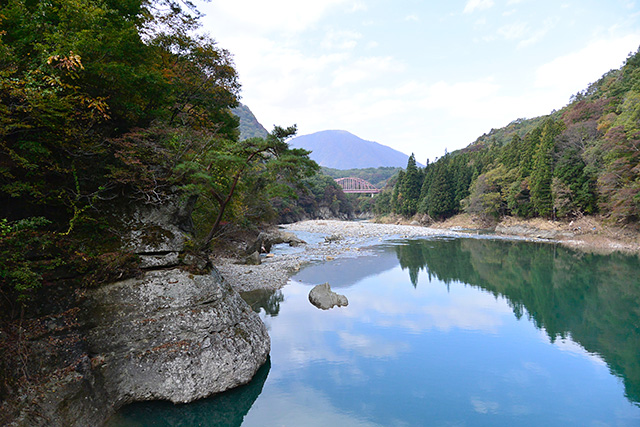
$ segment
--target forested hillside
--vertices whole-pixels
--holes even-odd
[[[237,107],[233,108],[232,111],[239,119],[240,140],[243,140],[256,137],[265,138],[268,134],[268,132],[257,119],[251,110],[245,105],[240,103]]]
[[[377,188],[383,188],[391,178],[399,172],[403,168],[395,167],[382,167],[374,168],[352,169],[343,170],[324,167],[321,167],[321,172],[335,179],[346,177],[355,177],[363,179],[369,182]]]
[[[199,13],[190,1],[158,0],[107,1],[91,0],[64,0],[49,2],[11,0],[0,3],[0,287],[2,316],[12,316],[44,285],[53,285],[59,280],[73,280],[84,286],[132,273],[123,266],[135,261],[118,250],[119,235],[114,234],[109,211],[134,204],[164,204],[168,199],[197,200],[194,213],[195,227],[193,250],[206,250],[230,224],[249,226],[278,217],[273,205],[293,195],[302,179],[314,174],[318,167],[303,149],[291,149],[285,141],[296,133],[295,127],[279,128],[263,138],[239,139],[238,120],[230,110],[238,105],[239,83],[231,55],[207,35],[199,32]]]
[[[583,91],[573,96],[569,105],[547,116],[528,120],[518,119],[503,129],[493,130],[463,150],[447,154],[425,168],[417,168],[413,157],[409,161],[406,170],[399,178],[393,190],[380,196],[376,205],[378,212],[411,216],[417,213],[427,214],[437,220],[462,212],[467,212],[490,220],[509,214],[520,217],[570,218],[588,214],[600,214],[618,223],[637,223],[640,218],[640,52],[629,56],[621,69],[611,71]]]

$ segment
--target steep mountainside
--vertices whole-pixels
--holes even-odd
[[[364,140],[346,131],[338,130],[327,130],[297,137],[290,141],[290,145],[295,148],[301,148],[312,151],[310,157],[322,166],[337,169],[373,168],[380,167],[405,167],[410,156],[376,142]]]
[[[496,220],[505,216],[576,219],[586,214],[599,214],[620,224],[640,226],[640,51],[629,56],[622,68],[610,71],[586,89],[574,95],[568,105],[548,115],[532,119],[519,119],[500,129],[494,129],[463,150],[448,154],[412,176],[406,174],[399,179],[391,195],[381,198],[379,209],[410,216],[416,213],[425,213],[434,218],[445,218],[462,211],[482,217]],[[409,197],[406,188],[421,188],[417,204]]]
[[[239,127],[240,131],[240,140],[243,140],[254,137],[267,137],[268,131],[260,124],[255,116],[247,106],[243,104],[238,104],[240,105],[231,111],[240,119],[240,123]]]

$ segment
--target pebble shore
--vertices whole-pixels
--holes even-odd
[[[229,283],[240,292],[259,289],[276,290],[287,284],[289,277],[307,263],[320,262],[343,257],[354,257],[366,254],[371,247],[394,239],[406,239],[435,236],[462,237],[469,237],[473,222],[445,222],[434,228],[412,225],[380,224],[367,221],[311,220],[279,226],[285,231],[293,232],[308,243],[292,250],[275,250],[273,254],[262,255],[262,265],[240,265],[236,259],[220,258],[214,260],[214,264]],[[605,254],[619,251],[640,255],[640,237],[627,238],[620,231],[612,230],[589,217],[568,224],[537,219],[526,221],[507,220],[496,228],[499,232],[491,235],[491,239],[523,240],[540,242],[557,243],[579,250]]]
[[[219,258],[213,261],[224,278],[239,292],[244,292],[259,289],[278,289],[286,285],[290,276],[307,263],[319,262],[344,257],[355,257],[367,253],[369,247],[395,239],[415,238],[433,236],[460,236],[464,234],[449,230],[439,230],[426,227],[409,225],[378,224],[365,221],[361,222],[330,220],[310,220],[280,226],[283,230],[293,232],[302,237],[308,243],[291,252],[284,251],[262,256],[262,263],[258,265],[239,264],[237,260],[228,258]]]

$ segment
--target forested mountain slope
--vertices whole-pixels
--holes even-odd
[[[381,212],[394,212],[409,216],[418,213],[425,213],[434,218],[443,218],[465,211],[488,219],[509,215],[521,217],[569,218],[587,214],[600,214],[620,223],[637,223],[640,218],[640,53],[629,56],[621,69],[611,71],[572,98],[567,106],[546,116],[528,120],[518,119],[504,128],[491,131],[466,148],[446,155],[422,170],[409,162],[406,173],[399,179],[393,193],[379,199],[378,208]]]
[[[245,140],[249,138],[258,137],[263,138],[267,136],[268,132],[258,120],[250,109],[244,104],[240,103],[238,106],[232,109],[233,114],[237,116],[239,120],[240,140]]]
[[[320,172],[335,179],[347,177],[355,177],[363,179],[367,181],[377,188],[383,188],[391,178],[403,169],[399,167],[382,167],[374,168],[352,169],[348,169],[344,170],[322,167]]]

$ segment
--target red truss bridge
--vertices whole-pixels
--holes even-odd
[[[375,187],[367,181],[360,178],[354,177],[347,177],[335,179],[336,183],[343,189],[344,193],[352,193],[375,194],[381,192],[381,190]]]

